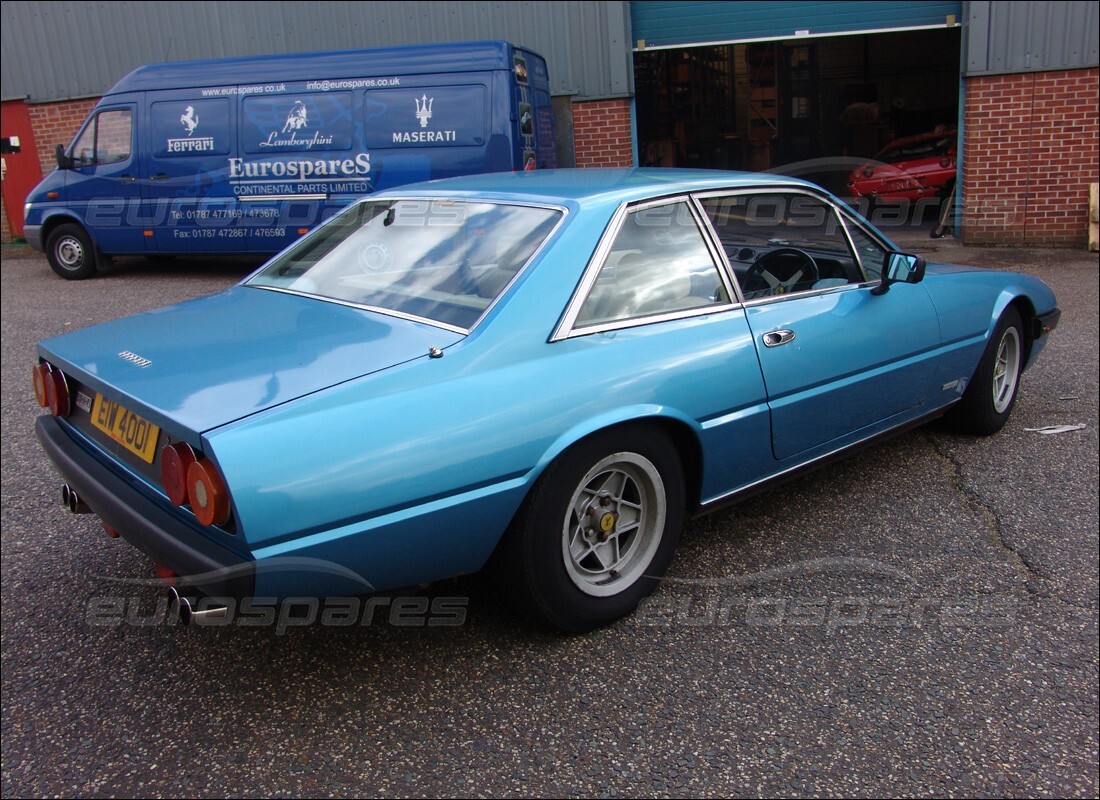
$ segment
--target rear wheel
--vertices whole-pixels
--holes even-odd
[[[576,445],[551,464],[533,489],[502,546],[498,574],[535,617],[546,624],[565,631],[580,632],[602,626],[632,612],[641,600],[653,591],[668,566],[679,539],[685,508],[683,471],[677,451],[669,439],[657,429],[638,426],[606,432]]]
[[[67,223],[58,226],[48,235],[46,253],[51,267],[59,276],[71,280],[76,280],[94,277],[97,272],[97,259],[93,243],[85,231],[77,224]]]
[[[1010,305],[1002,314],[977,369],[960,402],[948,412],[946,419],[953,428],[961,432],[979,435],[988,435],[999,431],[1007,422],[1016,400],[1026,353],[1022,319],[1017,309]]]

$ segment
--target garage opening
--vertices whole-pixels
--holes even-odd
[[[899,158],[914,155],[904,146],[888,147],[899,140],[927,134],[946,134],[925,147],[939,161],[954,163],[954,147],[948,144],[959,118],[961,28],[947,28],[638,51],[634,55],[639,162],[643,166],[693,167],[776,172],[812,180],[845,199],[855,196],[848,184],[852,171],[880,153]],[[932,195],[946,194],[941,186]]]

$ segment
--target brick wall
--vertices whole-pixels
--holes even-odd
[[[94,98],[81,100],[27,106],[29,113],[42,174],[46,175],[57,166],[54,152],[56,144],[68,145],[98,99]],[[0,203],[0,241],[7,243],[12,242],[13,236],[8,217],[6,205]]]
[[[968,244],[993,244],[1085,246],[1087,237],[1088,184],[1098,181],[1100,123],[1100,69],[1091,69],[968,78],[965,85],[963,185],[963,241]]]
[[[575,161],[577,167],[628,167],[633,165],[633,155],[630,110],[630,103],[627,98],[601,101],[577,102],[572,105],[574,137]]]
[[[43,175],[47,174],[56,168],[55,145],[60,144],[68,145],[98,100],[96,98],[28,106]]]
[[[12,242],[14,237],[9,222],[7,214],[6,205],[0,197],[0,243],[7,244]]]

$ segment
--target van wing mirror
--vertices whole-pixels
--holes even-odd
[[[73,165],[72,159],[65,153],[65,147],[61,144],[57,144],[55,148],[55,154],[59,170],[60,169],[65,170],[72,169]]]
[[[925,275],[926,260],[921,256],[892,251],[885,254],[883,264],[881,283],[872,290],[872,294],[884,294],[892,283],[919,283]]]

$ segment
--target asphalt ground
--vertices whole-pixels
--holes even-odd
[[[1061,325],[1039,363],[1025,376],[1013,418],[1002,432],[985,440],[954,436],[935,424],[898,436],[860,455],[689,525],[667,580],[634,617],[588,635],[567,637],[530,627],[479,576],[450,581],[387,600],[366,624],[189,627],[170,625],[157,588],[129,580],[149,578],[153,565],[132,546],[107,538],[95,518],[61,511],[58,479],[34,438],[30,370],[39,338],[224,288],[248,272],[248,262],[120,260],[95,281],[68,283],[55,277],[39,253],[5,246],[2,258],[2,795],[15,796],[886,796],[1058,797],[1098,795],[1098,262],[1096,254],[1062,250],[970,249],[916,232],[902,243],[933,258],[1027,271],[1052,284],[1063,310]],[[439,616],[398,613],[421,602],[460,612]],[[1045,436],[1025,428],[1084,423],[1084,430]]]

